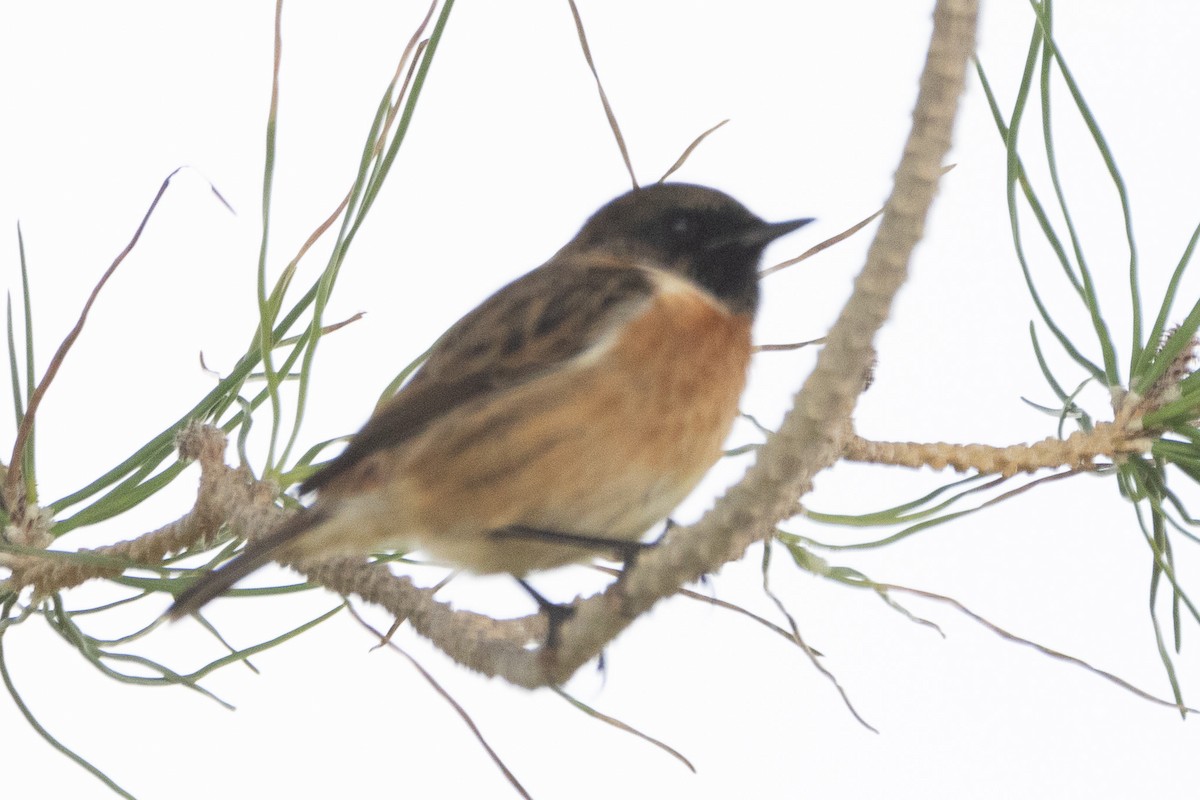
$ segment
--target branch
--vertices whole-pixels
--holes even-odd
[[[42,597],[73,587],[93,578],[115,577],[131,566],[159,564],[166,556],[177,553],[214,536],[227,524],[236,530],[270,530],[287,514],[274,504],[277,493],[272,485],[254,480],[247,470],[231,468],[224,464],[225,436],[219,429],[194,423],[180,433],[176,442],[182,459],[199,461],[201,468],[201,479],[194,508],[182,517],[154,531],[110,545],[60,554],[53,551],[15,555],[0,553],[0,565],[9,569],[11,573],[2,586],[12,592],[33,586],[35,597]]]
[[[1104,457],[1116,460],[1124,454],[1149,453],[1153,439],[1131,433],[1123,426],[1110,422],[1097,424],[1092,431],[1077,431],[1065,439],[1049,437],[1033,444],[1022,444],[1003,447],[975,444],[895,442],[876,442],[854,435],[847,442],[842,458],[851,461],[912,467],[929,466],[937,470],[949,466],[960,472],[974,471],[980,474],[998,474],[1009,477],[1021,472],[1030,473],[1043,469],[1066,467],[1076,470],[1091,470],[1096,468],[1095,458]]]

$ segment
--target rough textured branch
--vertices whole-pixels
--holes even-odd
[[[181,457],[187,460],[198,460],[202,469],[196,504],[191,511],[176,521],[132,539],[93,549],[80,550],[77,554],[113,559],[115,563],[111,566],[75,559],[69,560],[48,556],[0,556],[0,563],[12,572],[4,585],[14,591],[33,586],[35,596],[42,596],[78,585],[89,579],[120,575],[126,567],[119,562],[150,565],[215,535],[226,522],[240,531],[272,526],[283,511],[274,505],[275,491],[272,486],[255,481],[247,471],[229,468],[224,463],[225,436],[219,429],[194,424],[179,435],[178,444]]]
[[[895,442],[875,442],[854,435],[847,443],[843,456],[846,460],[913,467],[928,466],[938,470],[949,466],[960,472],[974,471],[980,474],[998,474],[1010,477],[1018,473],[1065,467],[1078,470],[1092,470],[1098,457],[1116,458],[1122,454],[1150,452],[1151,439],[1142,437],[1131,437],[1124,427],[1111,423],[1099,423],[1091,432],[1077,431],[1065,439],[1050,437],[1033,444],[1022,444],[1003,447],[974,444]]]

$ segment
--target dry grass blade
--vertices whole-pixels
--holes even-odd
[[[435,691],[447,701],[469,728],[474,736],[516,791],[523,797],[531,800],[531,796],[488,743],[473,720],[465,710],[437,681],[419,662],[369,623],[359,614],[352,604],[347,602],[346,606],[351,616],[384,644],[393,649],[410,662]]]
[[[412,34],[403,51],[397,65],[392,81],[393,87],[398,81],[406,63],[410,65],[396,97],[396,101],[384,127],[376,153],[382,152],[382,145],[398,113],[401,99],[406,95],[412,80],[414,72],[428,43],[427,39],[421,38],[432,19],[437,6],[437,0],[433,0],[425,16]]]
[[[1029,647],[1055,659],[1076,665],[1114,684],[1149,702],[1184,712],[1194,712],[1198,710],[1159,698],[1139,688],[1119,677],[1095,666],[1077,657],[1060,652],[1007,631],[971,610],[954,598],[923,590],[897,585],[880,583],[872,586],[880,591],[901,592],[948,604],[995,634],[1009,641]]]
[[[625,165],[635,189],[640,187],[633,169],[627,146],[612,109],[595,66],[579,11],[574,0],[568,0],[576,26],[579,39],[586,62],[594,77],[603,107]]]
[[[642,732],[617,719],[605,714],[569,695],[560,687],[556,685],[551,687],[559,696],[581,711],[624,732],[629,733],[663,750],[678,760],[694,773],[698,772],[693,764],[679,752],[665,743]]]
[[[327,325],[321,327],[321,336],[327,335],[360,320],[365,316],[366,312],[357,312],[345,320]],[[299,342],[301,336],[294,336],[282,339],[278,343],[278,347],[285,347],[293,345]]]
[[[764,550],[762,566],[762,587],[764,592],[786,619],[792,632],[791,637],[797,646],[803,651],[814,667],[831,682],[841,697],[845,706],[856,720],[864,727],[877,735],[879,730],[865,720],[852,703],[847,693],[834,674],[818,660],[819,653],[805,643],[802,638],[796,621],[783,602],[770,588],[768,571],[771,549],[768,543]]]
[[[825,337],[815,339],[801,342],[781,344],[769,344],[757,345],[753,347],[754,352],[769,352],[792,351],[815,345],[823,344],[825,341]]]
[[[873,214],[838,234],[814,246],[798,256],[767,268],[760,271],[759,276],[761,278],[805,260],[814,255],[852,236],[882,214],[882,208]]]
[[[727,601],[712,597],[687,589],[682,589],[677,593],[682,596],[699,601],[743,615],[776,633],[792,644],[796,644],[795,638],[791,632],[763,617],[754,613],[743,607]]]
[[[763,270],[758,274],[761,278],[802,261],[853,235],[882,214],[884,210],[882,208],[873,214],[842,232],[822,242],[806,251],[799,256]],[[939,177],[943,176],[955,168],[957,164],[951,164],[941,168]]]
[[[685,163],[695,149],[711,134],[729,122],[728,118],[718,123],[701,134],[686,148],[677,160],[663,175],[658,182],[663,183]]]
[[[429,40],[420,40],[431,19],[436,8],[436,0],[431,5],[426,15],[411,37],[400,57],[392,81],[394,87],[407,63],[409,67],[399,92],[374,145],[374,156],[381,154],[391,128],[398,114],[403,99],[412,80],[413,74]],[[352,187],[338,205],[312,232],[289,263],[289,269],[293,269],[311,248],[337,220],[347,207],[353,195]]]
[[[87,299],[75,325],[63,340],[50,362],[44,375],[30,396],[27,408],[17,432],[5,482],[5,500],[12,497],[12,493],[22,480],[22,454],[27,440],[30,435],[39,405],[71,348],[83,330],[88,315],[102,288],[137,244],[145,228],[172,180],[185,167],[178,167],[164,179],[131,239],[100,278]]]
[[[676,594],[681,596],[731,611],[747,617],[757,623],[769,629],[794,645],[795,640],[791,632],[763,617],[745,608],[730,602],[681,587]],[[591,568],[617,578],[622,574],[620,570],[593,564]]]

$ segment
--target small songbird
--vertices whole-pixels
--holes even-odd
[[[509,573],[517,577],[570,563],[634,542],[675,508],[715,463],[737,414],[751,353],[751,326],[758,303],[758,268],[766,245],[812,220],[766,223],[729,196],[707,187],[674,183],[635,189],[603,206],[551,260],[496,292],[444,333],[414,377],[378,409],[339,455],[301,484],[302,493],[316,492],[316,500],[277,529],[248,543],[242,554],[182,592],[168,613],[175,618],[190,614],[268,561],[420,548],[435,560],[480,574]]]

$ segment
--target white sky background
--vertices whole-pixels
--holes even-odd
[[[771,581],[878,736],[862,728],[800,651],[745,619],[678,597],[641,619],[608,650],[605,679],[586,667],[569,687],[578,697],[683,751],[699,775],[643,742],[579,714],[549,691],[530,693],[465,673],[405,629],[396,639],[444,683],[535,797],[1173,797],[1190,796],[1200,729],[1084,671],[999,639],[946,607],[902,600],[944,627],[945,640],[869,596],[791,570],[781,549]],[[41,410],[38,445],[42,497],[52,500],[93,479],[193,404],[214,380],[198,366],[230,370],[254,328],[253,293],[272,38],[269,3],[160,4],[8,3],[0,13],[0,262],[6,286],[20,297],[15,222],[21,220],[31,270],[40,372],[98,277],[128,239],[165,174],[187,163],[136,250],[109,284]],[[402,153],[344,268],[327,319],[367,311],[365,319],[322,341],[303,445],[357,429],[393,374],[485,295],[550,256],[597,206],[629,187],[564,3],[461,3],[453,14]],[[725,189],[768,220],[814,215],[819,221],[770,250],[778,261],[869,215],[884,200],[909,121],[933,3],[579,2],[592,48],[642,182],[654,181],[698,133],[727,117],[733,121],[703,144],[676,178]],[[255,660],[262,674],[231,666],[203,683],[239,709],[232,713],[192,691],[121,686],[99,674],[37,620],[11,630],[3,642],[15,681],[44,726],[139,798],[290,796],[514,796],[455,714],[410,667],[344,615]],[[1034,313],[1013,255],[1004,198],[1004,152],[972,75],[943,186],[906,288],[880,338],[878,375],[856,418],[868,438],[1013,443],[1052,435],[1055,424],[1019,400],[1050,402],[1025,332]],[[876,578],[951,595],[1007,629],[1105,668],[1162,697],[1170,696],[1146,612],[1150,556],[1114,481],[1082,477],[1047,485],[991,510],[875,553],[829,555]],[[1197,4],[1152,3],[1061,2],[1058,38],[1129,183],[1149,314],[1196,221]],[[377,100],[425,5],[400,2],[287,6],[270,268],[278,271],[347,189]],[[1069,195],[1127,364],[1126,254],[1114,191],[1059,85],[1056,136]],[[820,337],[838,310],[870,239],[865,234],[765,282],[760,343]],[[11,796],[107,797],[103,786],[48,747],[0,696],[0,783]],[[821,476],[808,504],[824,511],[870,511],[917,496],[951,476],[843,466]],[[270,637],[335,604],[333,596],[317,593],[214,604],[210,618],[239,647]],[[992,2],[984,9],[979,50],[1005,105],[1013,98],[1034,17],[1024,2]],[[761,354],[744,408],[775,425],[812,361],[810,355]],[[116,525],[70,535],[59,546],[78,547],[126,538],[179,516],[194,497],[194,472]],[[220,647],[191,620],[156,633],[143,651],[187,671],[218,655]],[[722,571],[706,591],[778,618],[758,590],[759,549]],[[493,613],[526,613],[529,601],[506,580],[458,581],[455,600]],[[1033,259],[1077,340],[1089,342],[1086,325],[1042,247]],[[564,599],[598,584],[588,570],[571,568],[538,579],[547,593]],[[677,516],[688,522],[749,462],[731,459]],[[1187,700],[1200,698],[1195,641],[1186,641],[1179,669]],[[96,635],[124,633],[167,605],[165,599],[126,624],[97,621]],[[854,533],[794,520],[787,529],[834,541]],[[1195,548],[1181,542],[1177,554],[1185,585],[1195,586]],[[90,586],[66,597],[77,608],[111,595]],[[231,216],[210,196],[202,173],[238,210]],[[1028,162],[1040,138],[1035,115],[1027,123]],[[0,414],[0,441],[12,441],[12,414]],[[314,275],[328,251],[317,247],[305,266]],[[1195,278],[1180,293],[1183,308],[1198,294]],[[1081,378],[1056,356],[1067,385]],[[1103,416],[1103,393],[1091,392],[1091,409]],[[288,581],[281,570],[256,580]]]

